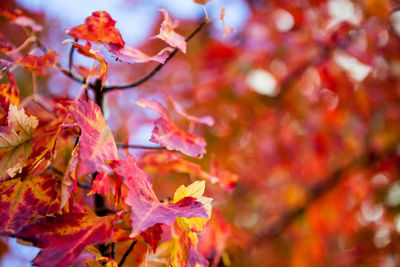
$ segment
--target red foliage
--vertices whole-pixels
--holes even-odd
[[[0,3],[0,233],[0,258],[16,252],[6,246],[6,238],[16,238],[41,249],[32,264],[45,266],[248,266],[399,266],[400,198],[399,170],[400,120],[400,5],[394,0],[367,0],[235,1],[249,17],[236,30],[231,27],[243,14],[231,13],[230,2],[209,14],[212,0],[194,0],[192,4],[205,12],[203,21],[179,21],[171,16],[173,10],[160,9],[162,19],[147,36],[152,36],[140,47],[127,46],[116,26],[121,20],[104,11],[95,11],[80,25],[67,29],[67,34],[75,40],[65,40],[68,35],[43,13],[36,14],[12,8],[16,1],[7,0]],[[145,130],[156,147],[134,143],[142,138]],[[150,120],[154,110],[160,116]]]

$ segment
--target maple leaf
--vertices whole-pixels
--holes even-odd
[[[205,124],[209,126],[212,126],[214,123],[214,119],[210,116],[198,117],[187,114],[180,104],[179,104],[171,98],[169,98],[173,105],[175,110],[181,115],[187,119],[193,122],[201,124]]]
[[[123,47],[125,44],[120,34],[119,30],[114,27],[116,23],[106,11],[98,11],[92,13],[92,15],[86,18],[85,23],[75,27],[71,29],[67,29],[66,32],[75,39],[84,40],[101,44],[103,42]]]
[[[32,152],[32,146],[31,142],[33,131],[38,125],[38,119],[33,116],[27,116],[23,108],[19,108],[11,104],[9,108],[8,119],[8,126],[0,126],[0,182],[10,177],[14,177],[16,173],[21,171]]]
[[[166,10],[164,9],[159,9],[162,14],[164,19],[162,23],[160,28],[160,32],[156,37],[164,41],[171,46],[175,48],[177,48],[184,53],[186,53],[186,48],[187,44],[185,38],[174,31],[175,28],[178,27],[179,22],[170,18]]]
[[[225,15],[225,8],[221,8],[221,13],[220,18],[223,24],[224,32],[224,37],[229,34],[234,30],[234,28],[226,24],[225,19],[224,21]]]
[[[205,153],[205,148],[206,144],[205,139],[201,137],[181,130],[173,123],[169,115],[167,110],[157,101],[152,101],[142,98],[134,103],[144,108],[151,109],[159,113],[161,117],[154,122],[155,127],[153,128],[152,135],[150,141],[161,145],[165,147],[169,150],[177,150],[187,155],[194,157]]]
[[[28,71],[33,72],[40,75],[45,75],[46,73],[43,68],[54,68],[56,65],[58,61],[58,54],[50,49],[49,49],[45,55],[39,56],[29,54],[20,59],[13,64],[16,64],[25,67]]]
[[[177,223],[180,228],[188,232],[189,237],[191,240],[193,245],[197,248],[197,235],[191,232],[201,231],[208,220],[211,216],[211,211],[212,207],[211,204],[212,200],[211,198],[203,197],[203,195],[205,188],[205,181],[197,181],[187,186],[181,185],[176,191],[173,198],[173,203],[176,203],[186,197],[194,197],[198,201],[203,204],[204,207],[208,216],[207,218],[180,218],[182,217],[177,218]]]
[[[0,235],[8,235],[13,234],[28,223],[35,215],[46,215],[50,213],[55,213],[59,210],[57,187],[58,181],[57,177],[50,175],[40,175],[42,176],[29,177],[23,180],[19,179],[14,179],[6,181],[0,183],[0,193],[2,197],[0,199],[0,207],[2,211],[0,215]]]
[[[8,112],[10,104],[13,104],[14,106],[18,106],[20,101],[19,92],[19,90],[16,84],[14,76],[11,72],[6,73],[8,74],[10,81],[6,83],[0,85],[0,125],[5,124],[6,119],[6,115]]]
[[[125,203],[131,207],[131,219],[132,231],[130,235],[131,238],[136,236],[150,227],[152,227],[157,224],[162,223],[170,225],[174,222],[176,217],[183,217],[190,218],[194,217],[207,218],[208,216],[202,204],[198,202],[192,197],[186,197],[174,204],[160,203],[153,190],[150,178],[144,171],[139,168],[134,157],[128,154],[127,155],[127,159],[114,160],[110,164],[116,174],[124,178],[123,181],[127,187],[128,191]]]
[[[87,57],[92,58],[98,61],[101,65],[99,73],[99,78],[100,78],[102,82],[102,87],[106,81],[108,69],[108,64],[105,60],[103,55],[97,50],[93,48],[92,47],[88,41],[85,46],[79,44],[75,42],[72,42],[72,45],[77,48],[77,51],[81,54]],[[91,73],[90,70],[89,73]]]
[[[137,49],[133,47],[127,46],[121,47],[116,45],[110,44],[104,44],[105,47],[119,60],[130,63],[143,63],[151,61],[155,61],[164,64],[167,58],[168,58],[167,49],[162,50],[154,56],[150,56]]]
[[[42,30],[42,26],[38,24],[32,19],[24,15],[23,11],[19,9],[13,9],[15,10],[7,9],[3,9],[0,14],[4,17],[8,19],[12,24],[15,24],[22,27],[30,27],[34,32],[38,32]]]
[[[81,134],[79,138],[79,161],[78,165],[77,178],[89,173],[92,173],[103,170],[109,170],[108,164],[104,161],[118,159],[118,154],[116,145],[111,131],[107,125],[102,114],[100,107],[92,101],[87,101],[79,100],[72,103],[69,107],[71,113],[81,130]]]
[[[42,248],[40,252],[34,260],[33,263],[39,266],[55,266],[60,267],[69,266],[72,261],[79,256],[86,246],[99,243],[104,243],[110,240],[113,232],[113,227],[115,216],[103,217],[98,217],[86,212],[70,212],[72,213],[57,214],[53,217],[50,216],[38,219],[31,224],[27,225],[14,235],[16,237],[26,241],[33,242],[34,246]]]

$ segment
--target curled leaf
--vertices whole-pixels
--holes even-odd
[[[161,145],[165,147],[169,150],[177,150],[187,155],[194,157],[205,153],[205,148],[206,144],[205,139],[201,137],[188,132],[183,131],[178,128],[172,121],[169,115],[167,110],[157,101],[152,101],[142,98],[134,103],[144,108],[151,109],[159,113],[161,117],[154,122],[155,127],[153,128],[152,135],[150,141]]]
[[[171,101],[173,105],[175,110],[181,115],[187,119],[193,122],[201,124],[205,124],[209,126],[212,126],[214,123],[214,119],[210,116],[198,117],[187,114],[180,104],[179,104],[171,98],[170,97],[170,101]]]
[[[103,55],[99,51],[95,49],[88,43],[87,42],[85,46],[79,44],[75,42],[72,42],[72,45],[77,48],[77,52],[87,57],[92,58],[96,60],[101,64],[100,71],[98,72],[99,78],[102,82],[102,87],[106,81],[108,69],[108,64],[105,60]],[[88,74],[92,74],[90,69]],[[97,72],[93,72],[94,75]]]
[[[177,48],[184,53],[186,53],[186,48],[187,44],[185,38],[174,31],[175,28],[178,27],[179,22],[170,18],[166,10],[164,9],[160,9],[161,14],[162,13],[164,20],[161,25],[160,30],[160,32],[156,37],[164,41],[171,46],[175,48]]]
[[[123,47],[125,44],[120,34],[119,30],[114,27],[116,23],[106,11],[99,11],[91,13],[93,14],[85,19],[85,23],[70,29],[65,30],[68,34],[76,39],[90,41],[90,42],[101,43],[103,42]]]
[[[105,44],[105,47],[119,60],[129,63],[143,63],[151,61],[155,61],[164,64],[165,60],[168,58],[168,54],[166,54],[166,50],[164,49],[160,51],[157,55],[151,56],[148,55],[135,48],[128,46],[126,46],[122,47],[111,44]]]

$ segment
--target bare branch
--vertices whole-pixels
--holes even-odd
[[[154,149],[158,150],[159,149],[164,149],[164,147],[158,146],[153,146],[155,147],[151,146],[140,145],[130,144],[117,144],[117,147],[120,148],[126,148],[143,149]]]

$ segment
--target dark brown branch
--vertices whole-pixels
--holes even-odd
[[[255,244],[259,245],[279,236],[298,218],[302,216],[309,207],[319,199],[329,192],[346,177],[345,174],[353,170],[355,170],[373,165],[390,155],[396,152],[397,143],[389,145],[379,153],[369,152],[358,157],[343,167],[332,172],[327,178],[311,187],[308,193],[308,198],[304,205],[284,213],[271,225],[261,230],[255,237]]]
[[[130,253],[133,249],[135,245],[137,242],[136,240],[132,242],[130,246],[126,251],[121,259],[121,260],[118,265],[119,267],[123,266],[123,265]]]
[[[126,144],[117,144],[117,147],[120,148],[126,148],[143,149],[154,149],[158,150],[159,149],[164,149],[164,147],[158,146],[148,146],[142,145]]]
[[[70,50],[69,55],[69,59],[68,66],[69,72],[72,72],[73,60],[73,55],[75,50],[75,46],[73,45],[72,44]]]
[[[178,51],[178,50],[179,49],[175,48],[165,61],[164,64],[161,63],[156,66],[153,70],[143,77],[138,80],[128,84],[124,85],[117,85],[105,86],[102,90],[106,92],[114,90],[121,90],[133,88],[138,86],[142,84],[151,78],[157,73],[165,66],[167,62],[173,58]],[[207,20],[203,20],[193,32],[186,38],[186,42],[190,41],[197,33],[201,31],[201,30],[208,22]]]

